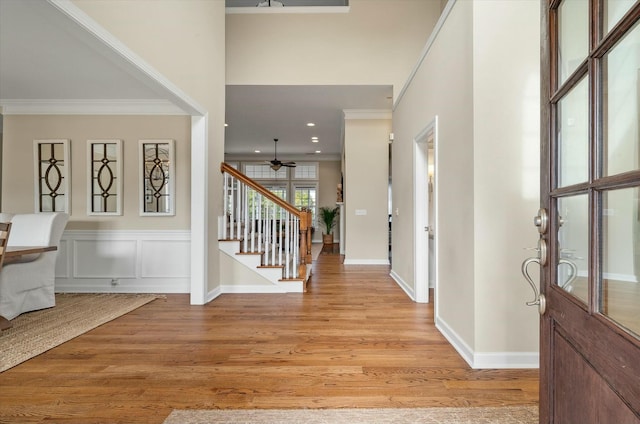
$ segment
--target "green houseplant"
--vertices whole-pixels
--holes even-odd
[[[333,237],[332,228],[336,225],[336,221],[339,211],[339,207],[332,208],[330,207],[324,206],[319,208],[320,218],[321,222],[324,224],[326,231],[323,235],[323,244],[333,244]]]

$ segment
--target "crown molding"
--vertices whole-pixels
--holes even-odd
[[[364,120],[377,119],[392,119],[392,111],[387,109],[344,109],[343,112],[345,120],[356,120],[360,119]]]
[[[225,14],[326,14],[349,13],[350,9],[350,6],[310,6],[298,7],[294,6],[288,7],[225,7]]]
[[[160,99],[148,99],[144,100],[122,99],[118,100],[106,99],[99,100],[89,99],[66,99],[62,100],[38,99],[30,100],[0,99],[0,107],[4,115],[189,115],[185,111],[168,100]]]

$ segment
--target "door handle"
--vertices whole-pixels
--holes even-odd
[[[546,310],[546,299],[544,294],[540,293],[528,271],[528,266],[533,263],[541,264],[541,261],[539,257],[532,257],[527,259],[522,263],[521,267],[521,271],[525,279],[531,287],[534,293],[534,300],[526,302],[526,306],[531,306],[538,305],[538,310],[540,315],[544,314]]]
[[[572,287],[571,285],[573,282],[577,277],[578,270],[577,269],[577,265],[573,262],[567,259],[560,259],[558,262],[559,265],[564,264],[568,265],[571,271],[570,275],[565,283],[561,285],[561,289],[562,288],[567,291],[570,292],[572,291]]]

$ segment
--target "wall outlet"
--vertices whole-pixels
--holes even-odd
[[[355,215],[358,216],[362,216],[367,215],[367,210],[365,209],[356,209],[355,211]]]

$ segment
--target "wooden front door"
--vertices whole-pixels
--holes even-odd
[[[540,423],[615,424],[640,423],[640,4],[638,0],[542,0],[542,126],[541,203],[544,210],[536,222],[539,227],[541,243],[547,246],[546,264],[541,268],[541,290],[546,301],[546,309],[541,316],[541,358]]]

